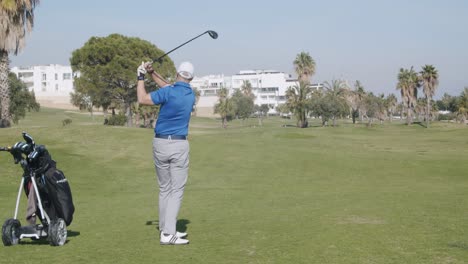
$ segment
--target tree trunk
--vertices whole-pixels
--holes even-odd
[[[430,105],[430,100],[428,96],[427,101],[426,116],[426,128],[429,128],[429,121]]]
[[[411,109],[408,105],[407,112],[407,125],[410,125],[411,121],[412,123],[411,118]]]
[[[10,94],[8,77],[9,71],[9,62],[8,53],[5,51],[0,49],[0,108],[1,106],[0,120],[2,120],[2,126],[9,127],[11,124],[10,101]]]
[[[125,109],[126,107],[125,111],[127,119],[127,127],[132,127],[133,125],[132,113],[130,104],[129,103],[125,103]]]
[[[140,127],[140,114],[141,113],[137,112],[135,117],[135,121],[136,127]]]
[[[222,117],[222,125],[224,129],[227,127],[227,118],[226,117]]]

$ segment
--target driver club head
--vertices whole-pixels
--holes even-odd
[[[210,30],[208,31],[207,31],[211,38],[216,39],[218,38],[218,34],[214,31]]]

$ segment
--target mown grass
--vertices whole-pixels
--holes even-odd
[[[369,128],[343,122],[337,127],[322,127],[312,119],[312,128],[298,129],[290,126],[295,121],[271,118],[264,120],[264,126],[259,126],[256,119],[232,122],[228,129],[222,129],[218,120],[203,118],[193,118],[190,131],[191,153],[190,175],[179,217],[179,229],[189,233],[190,246],[160,246],[157,231],[157,184],[152,161],[151,146],[152,130],[103,126],[101,117],[48,109],[32,113],[16,127],[0,130],[0,146],[22,141],[20,131],[30,132],[39,144],[45,144],[70,181],[76,207],[75,220],[69,228],[69,241],[65,246],[56,248],[44,243],[24,241],[19,246],[0,248],[0,263],[468,263],[468,127],[436,122],[428,129],[415,125],[408,127],[397,122]],[[19,180],[20,169],[6,153],[0,153],[0,221],[12,217]],[[73,119],[72,125],[63,126],[61,121],[66,118]],[[20,219],[24,222],[24,209]]]

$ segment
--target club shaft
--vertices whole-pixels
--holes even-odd
[[[154,60],[153,62],[155,62],[160,60],[172,52],[183,46],[192,41],[209,32],[207,31],[187,41],[173,49],[166,53],[160,57]]]

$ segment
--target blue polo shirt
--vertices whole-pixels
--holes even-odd
[[[172,85],[164,87],[150,93],[151,99],[155,105],[161,105],[160,110],[155,129],[155,134],[170,135],[188,136],[188,128],[191,114],[195,100],[195,95],[189,83],[181,82],[177,82]]]

